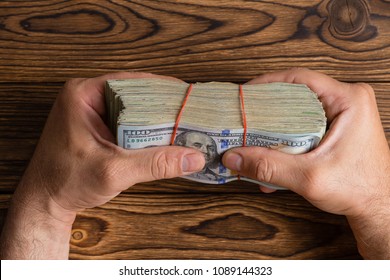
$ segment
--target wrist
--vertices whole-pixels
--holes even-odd
[[[377,201],[370,203],[368,207],[359,215],[351,216],[347,216],[347,218],[357,242],[357,246],[362,257],[366,259],[390,259],[390,209],[389,207],[390,203],[388,198],[382,200],[379,202]]]
[[[6,222],[4,226],[1,241],[1,259],[67,259],[69,252],[69,244],[72,226],[76,213],[62,208],[44,192],[38,192],[34,189],[38,186],[30,187],[20,184],[13,197],[9,208]]]
[[[10,208],[14,212],[22,214],[31,218],[32,217],[52,223],[54,225],[59,226],[63,228],[71,228],[76,217],[76,212],[65,209],[53,200],[50,196],[46,195],[41,195],[33,194],[29,191],[24,191],[22,188],[17,189],[12,197]]]
[[[12,198],[12,202],[11,207],[15,208],[15,211],[20,211],[24,210],[27,215],[32,216],[36,216],[41,218],[45,218],[47,222],[48,222],[65,227],[71,227],[76,217],[76,212],[64,208],[55,201],[51,196],[47,190],[44,185],[34,184],[34,182],[29,180],[24,180],[22,179]]]

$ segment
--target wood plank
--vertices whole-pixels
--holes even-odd
[[[344,217],[325,213],[315,208],[298,196],[290,193],[279,192],[271,195],[259,194],[255,195],[231,194],[219,195],[181,194],[159,195],[153,194],[133,195],[123,194],[101,207],[84,211],[79,214],[73,227],[70,254],[71,259],[227,259],[359,259],[354,238]],[[0,208],[4,208],[5,200],[0,200]]]
[[[358,258],[354,239],[343,217],[325,214],[315,209],[299,198],[284,194],[274,196],[256,195],[235,195],[164,195],[122,196],[101,208],[80,214],[74,226],[71,244],[71,258],[138,259],[172,258],[181,259],[203,258],[208,259],[270,259],[289,258],[293,259],[330,258]]]
[[[70,77],[88,77],[119,70],[139,70],[174,76],[191,81],[221,80],[226,81],[242,81],[259,74],[298,66],[320,70],[341,80],[356,81],[390,81],[390,3],[386,1],[366,0],[344,1],[331,0],[263,1],[246,1],[242,0],[222,1],[195,0],[165,1],[137,0],[133,1],[118,0],[105,2],[85,1],[34,1],[34,5],[27,1],[16,2],[0,1],[0,81],[61,82]]]
[[[32,155],[48,114],[52,105],[62,84],[20,83],[0,84],[0,190],[11,192],[15,187],[19,181]],[[257,187],[253,184],[242,182],[233,182],[224,186],[207,185],[196,183],[181,179],[176,179],[140,184],[129,189],[128,192],[195,192],[258,192]],[[390,83],[371,83],[375,90],[379,109],[388,141],[390,144]]]
[[[310,67],[345,81],[363,81],[371,83],[374,87],[387,139],[390,144],[390,2],[371,0],[299,0],[295,1],[273,0],[254,1],[162,0],[108,1],[100,2],[88,1],[1,1],[0,7],[0,193],[0,228],[3,225],[10,196],[25,169],[40,135],[48,113],[64,80],[70,77],[91,77],[113,71],[126,70],[146,71],[179,77],[190,82],[211,80],[243,82],[263,73],[294,67]],[[173,179],[136,185],[104,206],[80,212],[74,225],[71,243],[71,259],[194,259],[351,259],[360,258],[356,250],[354,239],[344,217],[323,213],[292,192],[280,192],[270,195],[259,193],[255,184],[236,182],[221,186],[205,185],[181,179]]]

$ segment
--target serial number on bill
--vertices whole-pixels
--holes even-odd
[[[213,275],[226,275],[224,276],[233,275],[238,275],[238,276],[242,275],[247,276],[247,275],[260,276],[268,276],[272,275],[272,267],[213,267]]]

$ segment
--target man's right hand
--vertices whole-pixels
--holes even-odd
[[[259,83],[284,82],[306,84],[317,94],[324,107],[328,121],[329,129],[318,147],[309,153],[298,155],[289,155],[273,150],[257,147],[246,147],[233,149],[224,155],[223,162],[226,167],[237,171],[241,175],[265,182],[286,187],[304,197],[314,205],[327,212],[346,215],[356,237],[361,254],[367,258],[390,258],[390,151],[384,133],[377,107],[374,92],[369,85],[360,83],[352,84],[339,82],[323,74],[305,69],[295,69],[286,71],[264,75],[249,82],[251,84]]]
[[[152,75],[147,73],[133,73],[124,72],[111,74],[89,79],[73,79],[66,83],[53,106],[34,154],[14,194],[2,235],[0,256],[5,259],[49,259],[68,258],[70,233],[77,211],[102,205],[136,183],[181,176],[202,170],[205,163],[204,155],[195,149],[183,147],[156,147],[140,150],[127,150],[117,146],[114,142],[115,139],[104,122],[105,115],[104,86],[107,79],[155,78],[174,79],[169,77]]]

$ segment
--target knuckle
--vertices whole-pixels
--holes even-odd
[[[294,67],[289,70],[287,76],[287,81],[289,81],[291,83],[295,83],[298,77],[301,77],[308,73],[310,70],[308,68],[300,67]]]
[[[127,160],[129,156],[121,151],[123,150],[113,148],[102,151],[100,147],[94,147],[94,149],[89,151],[89,162],[91,162],[92,169],[89,171],[95,176],[93,176],[97,181],[97,185],[104,189],[115,189],[119,188],[128,187],[135,183],[134,179],[132,175],[132,170],[136,170],[136,166],[131,161],[130,165]]]
[[[265,159],[258,159],[256,162],[255,167],[255,171],[257,180],[268,183],[271,182],[276,172],[276,166],[269,161]]]
[[[69,79],[65,82],[64,87],[64,89],[73,89],[79,87],[81,83],[84,79],[80,78],[71,78],[73,79]]]
[[[355,94],[357,98],[357,100],[361,102],[364,105],[371,102],[371,101],[375,100],[375,94],[373,88],[369,85],[365,83],[359,83],[355,84]]]
[[[356,110],[358,113],[360,118],[365,119],[369,117],[372,113],[376,111],[377,109],[375,94],[373,88],[369,85],[365,83],[359,83],[351,85],[351,87],[353,94],[353,102],[356,106]]]
[[[97,174],[98,172],[97,177],[99,181],[99,184],[105,186],[105,185],[109,185],[113,183],[115,178],[116,178],[119,171],[120,166],[118,166],[118,162],[116,160],[112,159],[106,159],[98,162],[100,162],[100,163],[98,167],[96,168]]]
[[[175,176],[175,168],[177,165],[177,160],[176,160],[171,156],[166,153],[162,152],[157,152],[154,156],[151,167],[151,174],[154,179],[170,178]]]
[[[104,156],[98,156],[97,158],[95,154],[94,156],[94,160],[95,164],[92,168],[92,173],[96,174],[94,176],[97,180],[99,185],[102,186],[109,186],[115,184],[116,180],[117,179],[121,179],[118,176],[121,166],[120,161],[116,160],[113,156],[113,158],[108,158]]]
[[[374,90],[371,85],[370,85],[366,83],[360,82],[361,83],[357,83],[356,85],[361,88],[364,92],[370,96],[373,96],[374,94]]]
[[[61,95],[67,98],[69,98],[71,99],[78,96],[81,89],[82,85],[85,80],[86,79],[78,78],[74,78],[66,81],[61,92]]]
[[[305,180],[302,181],[302,194],[306,199],[311,200],[315,200],[318,198],[320,191],[323,186],[322,186],[326,180],[324,170],[317,167],[313,167],[309,169],[302,172],[305,179]]]

